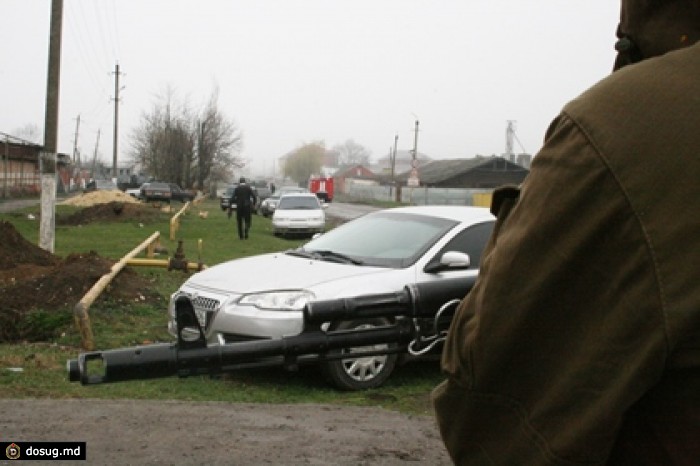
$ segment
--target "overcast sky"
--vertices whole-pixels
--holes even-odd
[[[414,120],[420,120],[418,150],[435,159],[504,153],[507,120],[516,120],[516,152],[537,153],[548,124],[566,102],[611,72],[614,55],[614,34],[619,15],[618,0],[92,0],[64,0],[59,133],[59,152],[73,153],[77,116],[82,120],[77,144],[83,154],[93,154],[99,129],[102,133],[98,150],[101,159],[111,165],[114,109],[114,72],[117,62],[123,72],[119,124],[119,160],[129,160],[130,136],[142,117],[169,87],[195,107],[203,106],[215,88],[219,88],[219,108],[242,129],[244,144],[242,156],[249,161],[250,171],[272,173],[276,159],[305,143],[323,140],[328,148],[351,139],[369,149],[374,160],[387,155],[397,133],[399,150],[412,148]],[[0,132],[13,134],[27,125],[37,126],[43,139],[51,0],[1,0],[0,5]]]

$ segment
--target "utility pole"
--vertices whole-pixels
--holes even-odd
[[[119,84],[120,70],[118,62],[115,66],[114,76],[115,74],[115,95],[114,100],[115,104],[114,111],[113,151],[113,155],[112,174],[116,184],[117,172],[117,165],[118,143],[118,112],[120,99],[119,94],[120,89]]]
[[[505,157],[511,162],[515,162],[515,156],[513,146],[513,141],[515,133],[515,120],[507,120],[506,137]]]
[[[407,185],[412,187],[416,187],[420,185],[418,171],[417,148],[419,128],[419,122],[416,118],[415,125],[414,146],[412,151],[411,172],[409,177],[407,181]]]
[[[41,156],[41,213],[39,243],[41,248],[53,253],[55,244],[55,211],[56,189],[56,168],[60,74],[63,0],[52,0],[51,10],[46,105],[45,112],[44,147]]]
[[[78,115],[76,121],[76,127],[74,140],[73,155],[73,161],[79,169],[81,168],[80,157],[80,155],[77,148],[80,123],[80,115]]]
[[[397,153],[397,146],[399,137],[398,132],[395,136],[394,140],[393,151],[391,154],[391,177],[392,185],[394,184],[395,172],[396,159]]]
[[[9,136],[5,134],[5,140],[4,163],[4,175],[3,194],[3,198],[6,199],[8,195],[8,172],[9,150]]]
[[[95,178],[96,162],[97,155],[98,153],[98,149],[100,138],[100,129],[98,129],[96,142],[95,145],[93,156],[91,172],[92,178]]]

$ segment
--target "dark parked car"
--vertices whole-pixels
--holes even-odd
[[[220,206],[222,210],[226,211],[230,205],[232,209],[236,209],[236,205],[231,205],[231,200],[233,196],[233,192],[238,185],[238,183],[234,183],[234,184],[226,188],[226,189],[220,198]],[[254,211],[257,211],[257,205],[261,202],[260,197],[259,190],[254,185],[250,185],[257,198],[257,203],[254,207]]]
[[[174,183],[169,184],[171,191],[171,200],[178,200],[184,203],[187,202],[192,201],[195,197],[193,193],[189,191],[183,189],[178,185]]]
[[[151,182],[143,184],[141,188],[141,199],[147,202],[155,201],[170,202],[172,197],[170,184],[163,182]]]
[[[220,201],[220,205],[222,210],[226,211],[230,207],[232,196],[233,198],[233,193],[238,183],[228,186],[222,195],[221,194]],[[235,208],[235,205],[232,207]]]

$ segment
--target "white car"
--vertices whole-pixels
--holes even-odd
[[[322,232],[325,227],[325,214],[322,205],[316,195],[309,193],[296,193],[292,194],[285,194],[281,196],[272,217],[272,222],[273,232],[275,235],[294,234],[306,234],[311,235]]]
[[[299,187],[289,186],[284,186],[279,188],[269,196],[260,202],[258,209],[258,213],[266,217],[271,216],[274,212],[281,196],[287,194],[294,193],[309,192],[308,189]]]
[[[304,327],[302,311],[307,302],[401,291],[406,285],[440,281],[461,299],[471,288],[476,278],[481,255],[492,230],[495,219],[487,208],[456,206],[420,206],[389,209],[373,212],[346,223],[308,242],[300,248],[239,259],[219,264],[193,275],[170,298],[168,327],[171,334],[177,337],[177,323],[175,319],[175,300],[183,296],[188,297],[192,303],[209,345],[281,338],[300,334]],[[352,358],[348,349],[348,358],[323,361],[320,365],[331,382],[342,389],[353,390],[376,387],[386,381],[397,362],[398,353]],[[386,318],[364,318],[339,323],[331,330],[372,327],[390,324]],[[189,332],[196,338],[200,333],[190,328],[183,328],[183,334]],[[456,298],[445,292],[445,301]],[[387,349],[390,345],[378,345],[377,350]],[[398,350],[406,354],[406,348]]]

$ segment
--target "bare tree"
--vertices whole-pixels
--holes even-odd
[[[218,108],[218,90],[214,91],[208,102],[200,112],[194,112],[186,101],[178,101],[172,89],[168,88],[165,94],[157,100],[149,112],[145,112],[142,116],[140,126],[132,133],[132,156],[151,177],[179,184],[184,187],[197,187],[204,190],[207,182],[213,183],[217,181],[229,179],[233,168],[243,166],[242,158],[238,155],[242,145],[240,132],[234,123],[226,118]]]
[[[242,148],[242,136],[240,131],[233,122],[225,117],[218,106],[218,89],[215,89],[201,115],[198,131],[198,139],[199,143],[196,164],[196,183],[199,188],[204,187],[207,180],[212,185],[219,181],[229,180],[233,174],[233,169],[243,167],[245,163],[239,154]]]
[[[12,131],[12,135],[30,142],[37,144],[41,144],[42,131],[40,129],[36,124],[29,123]]]
[[[335,145],[332,150],[338,154],[338,160],[339,164],[361,164],[365,165],[369,163],[371,152],[363,146],[357,143],[353,139],[349,139],[342,144]]]

